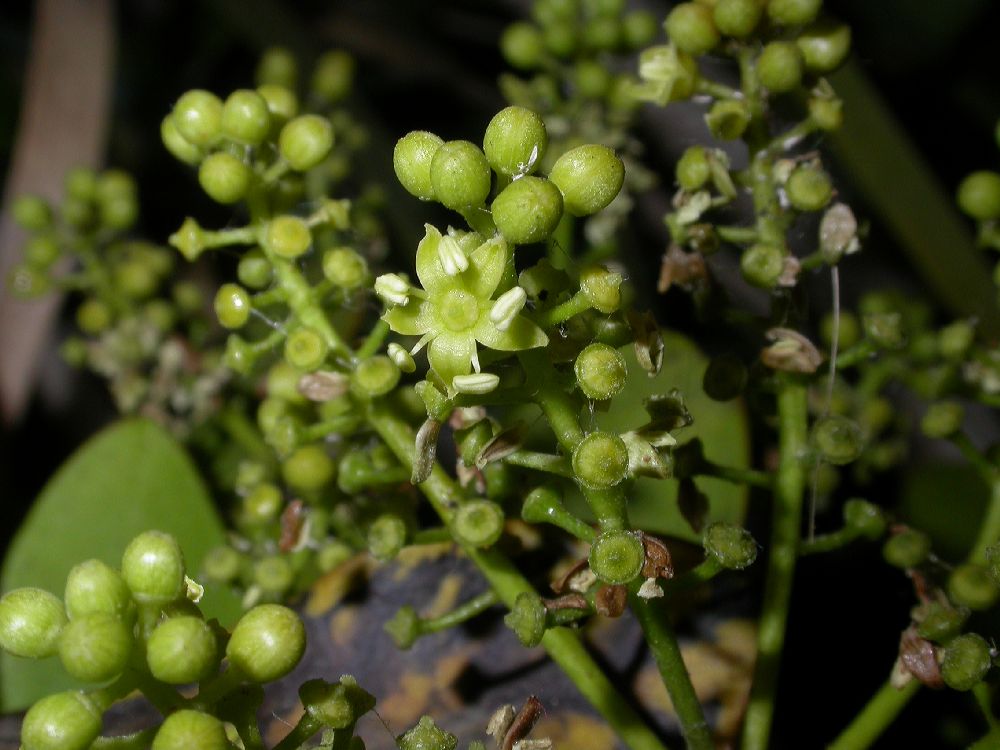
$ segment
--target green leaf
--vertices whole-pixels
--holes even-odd
[[[85,443],[48,482],[9,547],[0,576],[0,588],[5,591],[22,586],[40,586],[62,597],[66,576],[74,564],[95,557],[117,568],[128,541],[146,529],[160,529],[176,536],[185,554],[189,575],[196,578],[203,557],[210,548],[224,541],[224,527],[193,463],[176,441],[156,423],[142,419],[120,420]],[[39,661],[22,659],[0,654],[0,708],[5,711],[23,710],[42,696],[74,686],[55,657]],[[241,609],[237,596],[226,590],[208,587],[201,605],[207,617],[218,617],[223,624],[233,624]]]

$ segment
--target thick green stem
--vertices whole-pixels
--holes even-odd
[[[804,384],[788,379],[781,386],[777,399],[778,403],[780,459],[773,502],[771,540],[763,606],[759,624],[755,672],[743,733],[743,749],[748,750],[764,750],[768,747],[780,659],[784,641],[802,518],[805,477],[803,458],[807,444],[807,390]]]
[[[829,745],[828,750],[863,750],[875,742],[878,738],[895,719],[913,695],[918,691],[920,683],[914,679],[901,689],[896,688],[887,680],[848,727]]]
[[[538,314],[534,319],[541,327],[546,328],[561,324],[573,317],[591,308],[591,302],[581,290],[568,300]]]
[[[498,598],[495,590],[489,589],[481,594],[465,602],[449,612],[439,617],[422,620],[420,626],[422,633],[432,633],[442,631],[460,624],[480,614],[498,603]]]
[[[304,713],[298,722],[286,736],[274,746],[273,750],[298,750],[314,735],[322,728],[322,724],[308,713]]]
[[[584,696],[607,721],[626,745],[634,750],[664,750],[662,743],[625,700],[589,654],[574,631],[564,628],[554,628],[546,631],[541,645],[573,682]],[[464,551],[483,574],[501,601],[508,607],[512,607],[519,594],[535,591],[508,558],[495,549],[482,550],[464,546]],[[373,403],[368,410],[369,423],[390,449],[405,466],[412,466],[415,452],[415,432],[388,403]],[[450,525],[463,496],[463,491],[436,461],[429,478],[418,486],[446,524]]]

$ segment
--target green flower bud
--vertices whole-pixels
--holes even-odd
[[[560,24],[546,27],[543,31],[543,39],[546,49],[557,58],[568,59],[573,55],[577,48],[578,40],[577,30],[573,24]]]
[[[512,244],[529,244],[544,241],[552,234],[561,219],[563,210],[563,197],[559,189],[548,179],[526,176],[514,181],[499,194],[492,204],[491,209],[494,220],[503,237]]]
[[[949,360],[956,361],[963,359],[975,340],[975,326],[968,321],[960,320],[945,327],[938,333],[938,349],[942,357]]]
[[[620,288],[623,280],[621,274],[612,272],[601,266],[596,266],[585,267],[580,274],[580,288],[591,306],[600,312],[606,314],[610,314],[618,310],[621,304],[621,293]]]
[[[334,132],[329,120],[318,115],[308,114],[291,119],[281,130],[278,141],[279,150],[283,158],[293,169],[304,172],[316,166],[328,156],[334,144]]]
[[[714,103],[705,116],[705,123],[714,137],[724,140],[735,140],[741,137],[749,124],[751,117],[750,109],[744,100],[719,100]]]
[[[209,580],[221,583],[228,583],[236,579],[242,569],[243,558],[239,551],[228,545],[219,545],[209,550],[202,563],[203,574]]]
[[[616,349],[606,344],[594,343],[583,349],[577,357],[574,367],[577,383],[583,393],[590,399],[603,400],[611,398],[622,390],[626,383],[628,373],[624,356]]]
[[[198,146],[186,140],[177,128],[172,113],[162,120],[160,130],[161,140],[169,152],[180,161],[191,166],[198,164],[204,156],[203,150]]]
[[[949,605],[934,600],[925,605],[917,629],[920,636],[936,643],[946,643],[960,633],[969,615],[969,610],[965,608],[954,608]]]
[[[125,669],[133,644],[132,628],[110,614],[98,612],[71,620],[63,629],[59,637],[58,650],[60,659],[66,671],[76,679],[90,683],[100,683],[113,679]]]
[[[838,415],[832,415],[817,420],[812,431],[812,441],[821,458],[826,462],[836,465],[844,465],[857,459],[861,453],[864,441],[860,427],[854,421]]]
[[[582,44],[585,49],[597,52],[605,52],[612,51],[619,46],[621,31],[621,24],[617,15],[603,15],[586,22],[582,30]]]
[[[930,552],[931,544],[930,538],[924,533],[914,529],[906,529],[890,536],[883,547],[883,556],[889,564],[902,569],[908,569],[918,567],[926,559]]]
[[[187,92],[179,98],[172,111],[173,122],[179,135],[191,144],[198,147],[206,147],[211,145],[220,133],[223,105],[219,98],[207,91],[195,89]]]
[[[497,113],[490,122],[484,134],[483,148],[486,158],[493,170],[498,174],[511,177],[529,174],[535,170],[545,153],[548,139],[544,123],[539,115],[524,107],[510,106]]]
[[[741,271],[745,280],[754,286],[770,290],[776,286],[784,270],[785,254],[781,247],[774,245],[757,243],[749,247],[741,253],[740,264]]]
[[[460,543],[477,548],[487,548],[495,544],[502,534],[505,519],[503,509],[495,503],[488,500],[469,500],[461,505],[455,514],[452,524],[452,530],[456,538]]]
[[[336,103],[341,101],[349,95],[353,82],[355,70],[354,58],[346,52],[341,50],[331,50],[320,56],[314,67],[310,87],[312,93],[325,103]]]
[[[659,25],[655,15],[649,11],[640,10],[626,13],[621,20],[622,26],[621,32],[624,45],[631,50],[638,50],[650,45],[657,35]]]
[[[364,258],[350,247],[336,247],[324,252],[322,263],[324,276],[333,283],[339,287],[346,290],[354,289],[362,285],[368,277],[368,267]]]
[[[0,648],[15,656],[35,659],[47,657],[57,653],[59,634],[68,621],[62,602],[50,592],[37,588],[19,588],[6,593],[0,600]]]
[[[541,33],[535,26],[527,22],[516,22],[506,28],[500,38],[500,49],[504,58],[512,67],[522,70],[531,70],[540,66],[545,54],[545,44]]]
[[[398,383],[401,375],[399,367],[387,355],[377,355],[359,362],[351,376],[351,391],[362,398],[374,398],[385,395],[393,390]]]
[[[237,266],[237,274],[239,281],[245,286],[257,290],[263,289],[271,284],[273,277],[273,269],[271,264],[260,249],[254,248],[243,255],[240,259]]]
[[[64,181],[64,185],[67,197],[80,201],[89,203],[96,200],[97,185],[98,181],[97,173],[92,169],[85,167],[75,167],[66,174]]]
[[[287,483],[293,490],[309,492],[317,491],[325,486],[334,478],[335,465],[321,444],[308,444],[298,448],[282,462],[282,475]]]
[[[384,629],[389,635],[397,647],[402,650],[409,650],[422,633],[421,620],[412,606],[404,605],[398,609],[394,616],[383,625]]]
[[[158,730],[152,744],[152,750],[229,750],[232,746],[228,740],[223,722],[207,713],[189,709],[180,709],[169,715]]]
[[[130,228],[137,221],[139,211],[137,194],[129,176],[129,183],[132,187],[131,191],[104,192],[100,189],[102,183],[106,182],[106,176],[115,172],[108,172],[101,180],[98,186],[98,208],[101,225],[110,229],[121,230]]]
[[[600,100],[608,94],[614,80],[613,75],[600,61],[589,59],[581,59],[576,64],[573,71],[573,79],[578,96],[585,99]]]
[[[949,576],[947,585],[949,598],[957,605],[966,607],[975,611],[990,609],[1000,597],[1000,586],[993,579],[985,567],[973,564],[963,564],[955,568]]]
[[[802,165],[793,170],[785,186],[786,193],[793,207],[800,211],[818,211],[824,208],[832,198],[833,189],[830,177],[822,170],[813,166]]]
[[[745,365],[739,357],[733,354],[724,354],[710,359],[704,374],[702,383],[703,389],[710,398],[717,401],[729,401],[739,396],[745,388],[748,380],[748,371]]]
[[[221,325],[228,329],[237,329],[245,325],[249,318],[252,307],[249,297],[245,289],[236,284],[228,283],[222,285],[217,292],[214,301],[214,310]]]
[[[91,559],[73,567],[67,577],[64,598],[67,612],[71,620],[97,613],[107,614],[126,622],[131,622],[135,614],[135,605],[126,582],[119,572],[98,559]]]
[[[297,87],[298,77],[298,64],[292,52],[282,47],[272,47],[267,49],[261,57],[255,72],[255,81],[260,85],[277,85],[293,90]]]
[[[613,585],[629,583],[639,575],[645,562],[645,548],[640,538],[631,532],[617,530],[604,532],[593,542],[589,557],[589,565],[594,574],[603,581]]]
[[[448,141],[438,147],[431,160],[430,175],[434,199],[451,209],[458,210],[483,206],[489,194],[491,185],[491,175],[489,163],[481,150],[470,141]]]
[[[607,206],[620,193],[624,180],[624,165],[612,149],[602,145],[586,144],[563,153],[555,162],[548,177],[562,192],[565,210],[575,216],[584,216],[596,213]]]
[[[383,562],[395,558],[406,542],[407,531],[405,522],[399,516],[387,513],[380,516],[368,527],[367,541],[369,552],[378,560]]]
[[[223,359],[226,367],[239,374],[246,375],[252,370],[257,356],[250,345],[241,337],[232,333],[227,339]]]
[[[410,373],[415,372],[416,368],[416,364],[414,359],[410,352],[397,343],[393,342],[388,345],[387,350],[387,355],[401,372]]]
[[[866,538],[874,540],[879,538],[886,532],[887,522],[883,513],[878,507],[871,503],[859,498],[853,498],[846,502],[843,509],[843,518],[845,525],[853,529]]]
[[[76,310],[76,322],[80,329],[85,333],[92,335],[100,334],[110,326],[112,321],[112,314],[110,308],[101,300],[94,298],[88,298]]]
[[[312,237],[309,227],[303,219],[295,216],[286,215],[276,217],[268,223],[264,232],[262,243],[266,249],[283,258],[294,259],[305,253],[312,243]]]
[[[964,179],[958,188],[957,201],[961,210],[972,218],[982,221],[1000,218],[1000,174],[990,171],[979,171],[971,174]]]
[[[329,540],[321,544],[316,554],[316,563],[319,570],[323,573],[331,571],[352,557],[355,551],[343,542],[336,540]]]
[[[517,597],[513,608],[504,618],[504,622],[515,634],[522,645],[529,648],[539,645],[545,632],[546,610],[541,598],[536,592],[521,592]]]
[[[249,189],[252,177],[252,173],[249,167],[236,157],[226,152],[217,152],[210,155],[203,160],[199,169],[199,183],[208,195],[217,202],[226,205],[236,203],[244,197]]]
[[[767,0],[767,10],[769,18],[778,25],[791,26],[802,25],[812,22],[818,14],[822,4],[822,0]]]
[[[960,403],[953,401],[941,401],[930,405],[921,420],[921,431],[929,437],[943,439],[951,437],[961,430],[964,417],[964,409]]]
[[[700,56],[712,50],[720,41],[719,32],[714,23],[712,8],[693,2],[684,2],[674,7],[667,17],[664,25],[670,39],[678,49],[693,56]]]
[[[627,479],[629,468],[628,450],[623,440],[617,435],[604,432],[594,432],[587,435],[575,448],[572,457],[573,472],[583,486],[593,489],[608,489]]]
[[[121,573],[133,596],[139,603],[165,604],[179,598],[184,590],[185,565],[183,555],[177,541],[169,534],[158,531],[146,531],[134,538],[124,550],[121,566]]]
[[[306,641],[305,629],[301,619],[292,609],[276,604],[263,604],[255,607],[243,615],[235,627],[226,648],[226,653],[231,665],[245,675],[251,682],[264,683],[279,679],[290,672],[298,663],[304,653]]]
[[[691,192],[701,189],[711,177],[711,168],[706,150],[702,145],[695,145],[686,149],[677,163],[675,173],[677,181],[682,189]]]
[[[291,588],[295,580],[295,572],[290,562],[284,555],[268,555],[254,562],[253,569],[253,583],[267,596],[279,597]]]
[[[190,616],[177,616],[161,622],[154,629],[147,640],[146,657],[151,675],[166,684],[181,685],[199,681],[207,678],[217,669],[219,662],[216,637],[211,627],[201,618]]]
[[[763,13],[762,4],[756,0],[718,0],[713,11],[713,20],[718,31],[725,35],[740,39],[745,39],[754,33]]]
[[[811,96],[808,101],[809,116],[819,129],[826,131],[833,131],[839,129],[843,121],[843,102],[839,98],[823,96]]]
[[[256,91],[244,89],[236,91],[229,95],[224,103],[220,123],[223,136],[233,141],[254,146],[261,144],[268,137],[272,124],[267,101]]]
[[[21,745],[24,750],[86,750],[99,735],[102,728],[101,710],[84,694],[77,691],[68,691],[47,696],[35,703],[26,713],[21,729]]]
[[[284,349],[284,357],[287,362],[300,370],[308,372],[317,370],[324,364],[329,350],[326,341],[320,333],[311,327],[301,327],[291,332],[286,339]]]
[[[18,226],[29,231],[38,231],[48,228],[52,222],[52,211],[50,205],[41,197],[30,195],[24,195],[18,197],[14,202],[11,209],[11,214]]]
[[[292,119],[298,113],[299,107],[298,99],[293,91],[287,87],[274,84],[259,85],[256,91],[265,100],[272,123],[272,132],[280,125]]]
[[[807,69],[813,72],[823,74],[832,72],[840,66],[849,53],[851,44],[851,31],[849,25],[826,22],[819,22],[805,30],[797,37],[796,42]]]
[[[457,750],[457,738],[453,735],[438,728],[432,719],[428,716],[422,716],[416,726],[397,738],[397,745],[400,750]]]
[[[980,635],[973,633],[969,633],[955,637],[945,646],[943,658],[940,665],[941,676],[944,682],[954,690],[965,691],[970,690],[983,679],[989,670],[992,663],[992,658],[989,645]]]
[[[426,131],[413,131],[397,141],[393,154],[393,166],[398,180],[409,193],[423,200],[437,200],[431,178],[431,165],[434,155],[443,144],[443,140],[434,134]]]
[[[747,530],[735,525],[724,523],[715,523],[708,526],[704,532],[703,543],[706,553],[710,555],[726,569],[739,570],[745,569],[755,561],[758,548],[756,542]]]
[[[800,85],[803,73],[803,64],[802,55],[795,43],[791,42],[776,41],[766,44],[757,61],[757,72],[761,84],[772,92],[777,94],[790,92]]]
[[[279,487],[269,482],[263,482],[255,487],[244,499],[242,505],[242,521],[254,526],[261,526],[274,522],[280,514],[284,506],[284,498]]]

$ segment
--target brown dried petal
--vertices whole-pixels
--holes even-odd
[[[350,382],[348,376],[342,373],[329,371],[318,371],[303,375],[299,380],[297,386],[298,391],[309,400],[316,402],[325,402],[341,396],[348,392]]]
[[[521,422],[495,435],[482,449],[476,458],[475,463],[477,467],[481,469],[488,463],[502,459],[512,454],[521,448],[526,432],[526,426]]]
[[[609,617],[618,617],[623,614],[627,601],[627,589],[622,585],[605,585],[598,590],[595,596],[595,609],[600,614]]]
[[[430,475],[436,459],[436,452],[438,437],[443,423],[428,418],[418,431],[415,442],[415,452],[411,476],[411,484],[417,484],[426,480]]]
[[[900,639],[899,659],[904,668],[924,685],[934,688],[941,688],[943,684],[935,649],[931,642],[919,636],[915,627],[911,626],[904,631]]]
[[[707,280],[708,276],[708,270],[702,254],[697,252],[690,253],[683,250],[676,244],[672,244],[663,256],[657,288],[658,293],[666,293],[672,285],[676,284],[687,290]]]
[[[653,536],[640,531],[639,535],[645,549],[645,561],[641,572],[644,578],[662,577],[666,579],[672,578],[674,574],[671,555],[669,549],[664,542]]]
[[[283,552],[293,551],[298,545],[305,520],[305,507],[303,501],[299,499],[295,499],[288,504],[282,512],[280,518],[280,530],[279,549]]]
[[[782,272],[777,281],[778,286],[787,287],[795,287],[801,267],[799,260],[793,256],[786,256],[783,265]]]
[[[571,567],[561,576],[550,583],[550,587],[554,593],[561,594],[567,590],[570,580],[581,571],[588,567],[588,559],[581,559]]]
[[[534,696],[529,696],[521,710],[514,718],[507,731],[500,746],[502,750],[512,750],[515,744],[526,737],[531,731],[543,712],[542,703]]]
[[[585,610],[590,608],[585,597],[577,593],[563,595],[555,599],[542,599],[543,603],[546,609],[551,611],[567,609],[578,609]]]
[[[640,314],[631,309],[626,316],[634,337],[634,346],[637,359],[640,365],[651,376],[658,373],[662,365],[664,344],[655,316],[650,311]]]

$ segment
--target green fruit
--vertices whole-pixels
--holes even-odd
[[[193,616],[176,616],[159,623],[149,636],[146,648],[146,660],[153,677],[168,684],[179,685],[200,681],[210,676],[218,666],[218,647],[215,633],[204,620]]]
[[[84,333],[92,335],[100,334],[110,326],[112,321],[112,314],[110,308],[101,300],[94,298],[88,298],[76,309],[76,323]]]
[[[124,579],[118,571],[99,560],[93,559],[81,563],[73,567],[67,577],[64,597],[68,614],[71,620],[97,613],[107,614],[128,623],[134,618],[135,605],[129,589]]]
[[[241,89],[231,93],[224,103],[220,124],[223,136],[236,142],[255,146],[261,144],[267,137],[271,129],[272,123],[267,101],[255,90]]]
[[[127,547],[123,555],[121,566],[122,576],[137,601],[141,603],[166,604],[180,597],[184,590],[185,565],[183,555],[177,541],[169,534],[158,531],[147,531],[134,538]]]
[[[249,296],[245,289],[236,284],[228,283],[222,285],[217,292],[214,301],[214,310],[221,325],[225,328],[233,330],[240,328],[245,325],[249,318],[252,308]]]
[[[180,709],[169,715],[158,730],[151,746],[152,750],[229,750],[232,746],[228,740],[224,724],[218,719],[208,714],[189,709]]]
[[[524,70],[531,70],[539,66],[545,56],[545,45],[541,32],[533,25],[527,22],[517,22],[508,26],[504,31],[500,40],[500,49],[503,56],[512,67]]]
[[[493,170],[499,174],[510,177],[532,173],[537,167],[545,153],[548,141],[545,125],[540,116],[531,110],[517,106],[510,106],[497,113],[491,120],[485,132],[483,146],[485,156]]]
[[[621,274],[613,272],[602,266],[595,265],[586,267],[580,272],[580,290],[592,307],[602,313],[609,314],[616,312],[621,307],[621,285],[623,281]]]
[[[559,189],[548,179],[530,176],[524,176],[514,181],[503,190],[492,203],[491,210],[497,228],[510,244],[528,244],[545,241],[556,228],[562,216],[563,208],[563,198]]]
[[[970,690],[983,679],[989,670],[992,663],[990,647],[984,638],[974,633],[968,633],[952,639],[945,647],[940,666],[941,676],[945,683],[954,690],[965,691]]]
[[[281,130],[278,141],[279,150],[282,156],[292,168],[298,171],[306,171],[316,166],[328,156],[334,143],[334,132],[329,120],[318,115],[309,114],[292,119]]]
[[[693,56],[700,56],[712,50],[720,41],[719,32],[715,25],[712,8],[693,2],[686,2],[675,6],[668,16],[664,25],[670,39],[678,49]]]
[[[297,665],[305,650],[306,636],[304,625],[296,613],[284,606],[273,604],[264,604],[255,607],[243,615],[235,627],[226,648],[226,654],[232,667],[237,669],[251,681],[257,683],[265,683],[279,679],[288,673]]]
[[[198,164],[204,156],[202,148],[190,142],[183,137],[177,128],[172,113],[164,118],[161,123],[160,133],[162,142],[167,149],[175,158],[184,163],[192,166]]]
[[[802,55],[795,43],[778,41],[766,45],[757,60],[757,70],[759,79],[762,85],[773,93],[777,94],[790,92],[800,85],[803,73],[803,64]]]
[[[101,710],[82,692],[70,691],[46,696],[34,704],[25,715],[21,730],[21,745],[24,750],[86,750],[100,733],[102,728]]]
[[[931,546],[930,538],[922,532],[912,529],[906,529],[898,533],[893,534],[886,542],[883,547],[883,556],[889,564],[904,569],[914,568],[924,562],[929,554]]]
[[[758,243],[744,250],[740,259],[740,266],[742,274],[748,283],[761,288],[770,289],[776,286],[784,271],[785,259],[785,254],[781,248],[774,245]]]
[[[398,515],[387,513],[375,519],[369,527],[367,534],[367,542],[368,550],[376,560],[387,561],[395,558],[406,542],[407,531],[405,522]]]
[[[223,106],[218,97],[207,91],[195,89],[182,95],[173,108],[172,116],[175,127],[180,136],[195,146],[204,148],[211,145],[220,134]]]
[[[821,169],[810,166],[799,166],[793,170],[785,186],[786,193],[793,207],[800,211],[818,211],[824,208],[832,198],[833,188],[829,175]]]
[[[812,431],[812,440],[819,454],[824,461],[836,465],[842,465],[852,462],[860,456],[864,443],[863,435],[860,428],[855,421],[839,415],[831,415],[817,420]]]
[[[312,244],[312,236],[309,228],[304,220],[296,216],[285,215],[276,217],[269,222],[264,234],[262,243],[266,249],[283,258],[294,259],[304,254]]]
[[[649,45],[656,37],[659,29],[659,25],[655,15],[649,11],[640,10],[626,13],[622,19],[622,36],[625,46],[632,50],[638,50]]]
[[[872,540],[880,538],[885,532],[887,528],[887,521],[881,510],[873,504],[862,499],[855,498],[847,501],[843,509],[843,517],[845,525],[853,529],[861,535]]]
[[[282,462],[282,474],[285,480],[293,490],[309,492],[319,490],[330,482],[334,478],[335,470],[335,464],[322,446],[317,444],[310,444],[299,447]]]
[[[964,417],[964,407],[956,401],[941,401],[930,405],[921,420],[921,431],[930,438],[946,439],[958,433],[962,428]]]
[[[434,134],[426,131],[412,131],[399,140],[394,147],[393,158],[394,171],[401,185],[411,194],[423,200],[436,200],[435,193],[431,177],[431,165],[434,155],[443,144],[443,140]]]
[[[589,565],[594,574],[603,581],[613,585],[629,583],[639,575],[645,563],[645,548],[640,538],[631,532],[623,531],[608,531],[601,534],[593,543],[589,556]]]
[[[713,20],[718,31],[725,35],[740,39],[745,39],[754,33],[763,13],[763,8],[759,0],[718,0],[713,11]]]
[[[288,558],[279,554],[264,557],[256,561],[253,566],[253,582],[261,591],[265,595],[269,597],[279,597],[291,588],[295,580],[295,572]]]
[[[972,218],[982,221],[1000,218],[1000,174],[990,171],[979,171],[971,174],[964,179],[958,188],[957,201],[961,210]]]
[[[96,612],[71,620],[61,631],[58,646],[59,656],[64,668],[73,677],[86,683],[101,683],[112,679],[124,670],[133,646],[133,638],[131,628],[116,617],[106,613]]]
[[[51,656],[57,652],[59,635],[67,622],[67,616],[61,601],[51,593],[37,588],[19,588],[8,592],[0,600],[0,648],[15,656],[36,659]]]
[[[946,643],[959,634],[969,616],[969,610],[965,608],[955,608],[937,601],[932,601],[923,607],[923,613],[918,625],[918,634],[923,638],[942,644]]]
[[[273,269],[263,252],[259,248],[254,248],[243,255],[237,266],[237,274],[239,281],[245,286],[257,290],[263,289],[270,285],[273,278]]]
[[[390,358],[384,355],[376,355],[358,363],[351,377],[351,386],[352,392],[364,398],[374,398],[385,395],[394,389],[398,383],[401,375],[399,368]]]
[[[259,85],[256,91],[266,102],[272,122],[272,132],[278,126],[292,119],[299,111],[298,99],[292,90],[286,87],[274,84]]]
[[[350,247],[337,247],[326,251],[323,256],[322,265],[324,276],[337,286],[345,290],[354,289],[362,285],[368,277],[368,267],[364,258]]]
[[[575,475],[582,485],[591,489],[607,489],[621,483],[628,476],[629,468],[628,450],[623,440],[617,435],[604,432],[593,432],[584,437],[574,450],[572,457],[572,466]]]
[[[699,144],[686,149],[677,163],[675,173],[677,181],[681,188],[687,191],[692,192],[699,190],[707,183],[711,176],[711,165],[705,148]]]
[[[611,148],[601,145],[590,144],[580,146],[564,153],[557,160],[550,171],[549,178],[562,192],[565,210],[576,217],[593,214],[606,207],[618,194],[624,182],[624,164]]]
[[[601,343],[595,343],[589,345],[580,352],[574,364],[574,370],[578,386],[587,398],[598,400],[605,400],[611,398],[624,389],[628,374],[624,356],[614,347]]]
[[[435,152],[431,161],[430,174],[435,200],[454,210],[459,210],[478,207],[484,204],[489,194],[491,185],[491,173],[489,164],[483,152],[473,143],[466,141],[450,141],[441,145]]]
[[[38,231],[48,228],[52,222],[52,211],[50,205],[41,197],[29,195],[17,197],[12,206],[11,213],[16,223],[24,229],[31,231]]]

